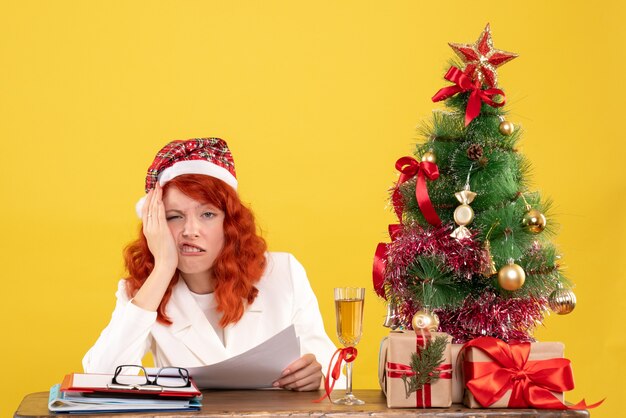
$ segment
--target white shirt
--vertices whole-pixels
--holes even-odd
[[[198,294],[190,291],[190,293],[209,322],[220,339],[221,342],[224,343],[224,333],[222,328],[219,323],[222,317],[222,313],[217,311],[217,302],[214,293],[202,294]]]

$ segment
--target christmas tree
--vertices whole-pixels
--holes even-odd
[[[416,327],[434,329],[451,334],[457,344],[481,336],[492,336],[508,341],[533,341],[532,332],[550,309],[560,314],[569,313],[575,307],[575,296],[562,272],[557,248],[551,241],[555,231],[554,222],[545,220],[551,204],[528,186],[529,163],[516,148],[522,136],[519,127],[506,120],[505,93],[498,87],[497,68],[515,58],[516,54],[494,48],[488,24],[475,44],[449,44],[458,57],[444,77],[450,84],[440,89],[431,100],[445,103],[446,110],[435,110],[431,119],[419,128],[424,141],[416,146],[415,157],[401,157],[395,165],[400,174],[392,190],[391,201],[400,223],[389,227],[391,242],[377,246],[374,268],[374,286],[377,293],[388,301],[388,315],[384,325],[391,327]]]

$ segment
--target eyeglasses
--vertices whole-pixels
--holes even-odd
[[[112,382],[109,388],[132,389],[163,391],[163,388],[182,388],[191,386],[188,369],[175,367],[166,367],[159,369],[152,378],[143,366],[131,365],[121,365],[116,367]]]

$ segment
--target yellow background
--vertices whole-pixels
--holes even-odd
[[[377,388],[377,346],[387,331],[381,325],[385,310],[371,289],[371,262],[376,243],[387,240],[386,227],[394,219],[386,203],[387,191],[396,178],[394,160],[412,152],[417,136],[415,128],[436,107],[429,98],[446,83],[442,78],[452,53],[446,42],[473,43],[487,22],[491,23],[495,47],[520,53],[520,57],[499,69],[500,85],[506,90],[511,120],[524,126],[521,150],[533,162],[533,186],[555,201],[555,219],[562,225],[557,239],[579,300],[577,309],[567,317],[550,316],[536,335],[542,340],[565,341],[567,355],[573,362],[577,385],[568,400],[609,398],[593,417],[618,416],[623,402],[626,342],[623,331],[624,313],[625,200],[623,99],[626,93],[623,78],[626,9],[622,1],[427,2],[422,0],[366,1],[179,1],[4,1],[0,15],[0,191],[0,245],[3,297],[0,304],[2,369],[0,416],[10,416],[26,393],[46,390],[69,372],[81,370],[81,358],[110,319],[117,279],[122,276],[121,248],[136,235],[135,201],[142,195],[145,171],[156,151],[169,140],[203,136],[225,137],[234,152],[243,200],[250,202],[272,250],[292,251],[305,266],[320,302],[328,333],[334,337],[333,285],[368,287],[365,328],[355,372],[355,388]]]

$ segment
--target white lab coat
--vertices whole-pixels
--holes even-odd
[[[102,332],[96,343],[83,358],[83,366],[86,373],[113,373],[116,366],[123,364],[141,364],[141,360],[148,351],[152,352],[157,367],[169,366],[192,367],[212,364],[240,354],[257,345],[292,324],[300,340],[301,354],[312,353],[321,365],[325,375],[330,360],[336,348],[326,333],[316,298],[310,286],[304,268],[290,253],[266,253],[267,267],[257,286],[259,292],[257,297],[237,323],[228,325],[224,330],[224,345],[197,304],[183,280],[179,280],[173,289],[172,295],[167,307],[167,315],[174,323],[169,326],[156,322],[157,314],[138,307],[131,302],[126,294],[124,280],[119,281],[117,295],[117,303],[110,322]],[[344,386],[339,381],[337,387]]]

